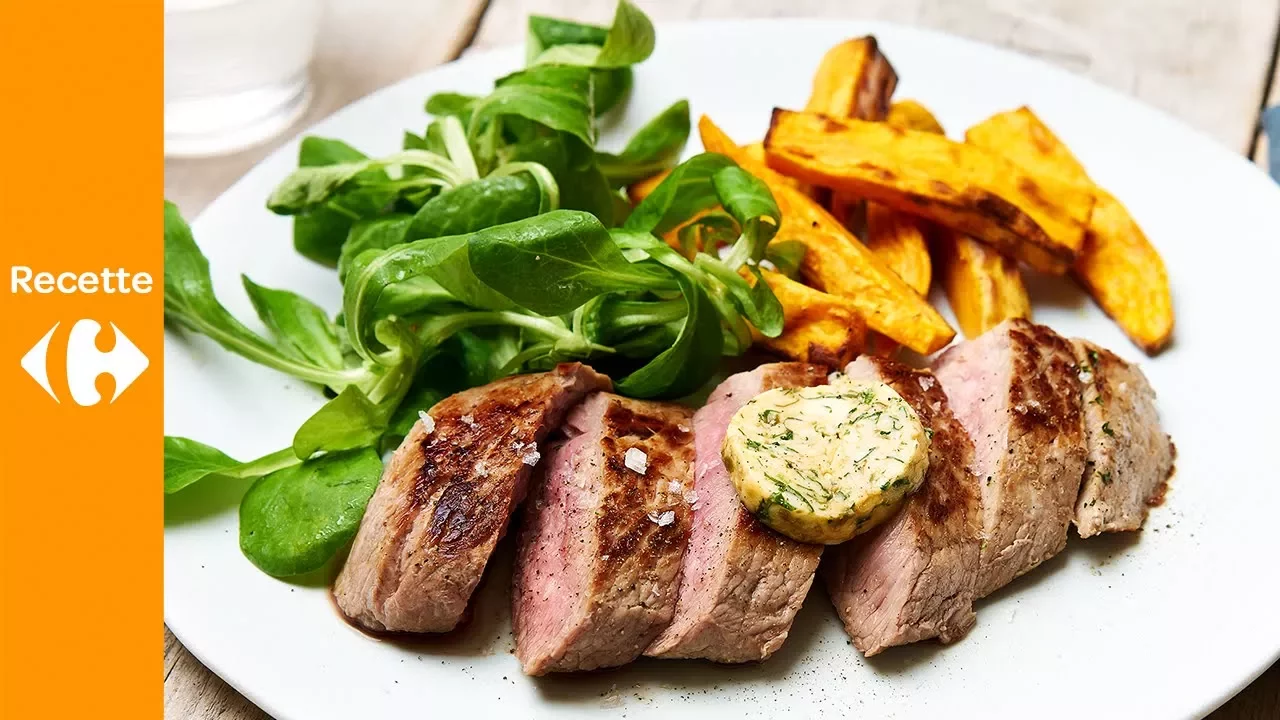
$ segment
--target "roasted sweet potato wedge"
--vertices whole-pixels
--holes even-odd
[[[1030,301],[1016,262],[991,248],[964,235],[945,228],[937,228],[932,244],[939,279],[962,331],[967,338],[975,338],[1007,319],[1015,317],[1031,318]]]
[[[743,152],[754,162],[761,167],[767,166],[763,144],[762,142],[757,142],[746,145],[742,147]],[[779,181],[784,182],[801,191],[807,194],[811,193],[811,187],[793,178],[779,175]]]
[[[756,343],[790,359],[841,368],[864,351],[867,338],[866,324],[852,301],[811,288],[780,273],[762,270],[762,274],[782,306],[785,320],[783,333],[775,338],[768,338],[753,332]]]
[[[914,290],[923,297],[928,294],[932,276],[932,268],[923,224],[927,222],[918,217],[904,214],[878,203],[868,203],[866,210],[866,247],[870,250]]]
[[[875,121],[883,121],[889,109],[889,101],[897,83],[896,72],[879,49],[877,41],[873,35],[847,40],[831,48],[824,56],[814,77],[812,91],[805,109],[810,112]]]
[[[892,103],[885,121],[896,127],[941,135],[945,135],[944,129],[929,110],[916,101],[908,99]]]
[[[917,216],[901,213],[878,203],[867,203],[865,219],[865,244],[905,281],[922,295],[927,295],[932,279],[932,266],[927,244],[927,221]],[[943,134],[942,127],[928,110],[915,101],[905,101],[892,104],[885,121],[896,127],[934,133]]]
[[[978,239],[1047,273],[1062,274],[1069,270],[1084,241],[1085,227],[1095,199],[1092,192],[1053,178],[1035,177],[998,155],[932,134],[898,128],[882,123],[835,119],[821,115],[775,109],[765,145],[769,166],[800,180],[852,192],[903,212],[920,215]]]
[[[836,117],[875,121],[885,120],[897,82],[897,75],[885,56],[880,52],[877,40],[872,35],[844,41],[828,50],[817,68],[806,110]],[[818,195],[834,216],[856,235],[862,234],[866,220],[866,205],[864,199],[852,193],[822,190]]]
[[[1098,304],[1140,348],[1153,355],[1167,345],[1172,336],[1175,320],[1170,287],[1164,262],[1125,207],[1112,195],[1094,184],[1073,154],[1031,110],[1026,107],[996,115],[969,129],[965,136],[968,143],[1002,155],[1033,173],[1056,176],[1091,190],[1098,198],[1090,216],[1084,245],[1074,264],[1074,274]]]
[[[1029,298],[1016,261],[960,233],[934,225],[920,230],[930,236],[929,245],[932,251],[934,272],[941,282],[962,331],[966,337],[973,338],[1010,317],[1031,317]],[[933,114],[916,101],[907,100],[892,104],[887,122],[898,127],[942,135],[944,130]]]
[[[754,160],[704,115],[698,125],[704,149],[729,156],[768,185],[782,213],[782,224],[776,236],[777,240],[797,240],[807,248],[800,272],[806,283],[819,290],[851,300],[869,327],[922,354],[929,354],[947,345],[956,333],[927,302],[815,201],[792,187],[783,176]]]

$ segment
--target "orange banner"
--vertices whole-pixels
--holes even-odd
[[[2,308],[0,312],[0,379],[4,407],[0,435],[0,718],[140,718],[162,716],[162,493],[162,232],[162,4],[158,2],[0,2],[0,135],[6,167],[0,173]]]

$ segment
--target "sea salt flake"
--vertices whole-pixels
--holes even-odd
[[[435,428],[435,421],[426,411],[420,410],[418,414],[424,430],[425,435],[433,432]]]
[[[513,441],[511,446],[513,450],[519,452],[523,448],[525,444],[520,441]]]
[[[484,461],[478,461],[474,468],[474,473],[479,477],[487,477],[489,473],[487,466]]]
[[[678,481],[671,480],[673,481],[668,481],[667,487],[669,492],[674,493],[680,493],[683,489],[683,484]]]
[[[465,414],[460,417],[461,421],[469,427],[475,427],[476,425],[473,415],[469,414]]]
[[[661,513],[657,511],[649,511],[646,515],[649,520],[654,523],[657,524],[661,515]]]
[[[698,493],[694,490],[690,490],[689,492],[685,493],[683,497],[686,502],[692,506],[696,507],[699,498]]]
[[[636,448],[629,448],[624,455],[624,465],[628,468],[637,473],[642,475],[646,473],[647,469],[647,454]]]
[[[675,519],[675,512],[671,510],[668,510],[661,513],[655,522],[660,527],[664,527],[672,524]]]
[[[934,377],[925,375],[917,377],[918,383],[922,390],[928,391],[930,389],[934,386],[935,382]]]
[[[688,433],[691,429],[688,425],[680,424],[676,426],[678,430],[683,433]]]
[[[936,401],[931,404],[931,409],[935,412],[940,412],[941,406],[940,401]]]
[[[521,459],[523,463],[530,466],[536,466],[540,459],[541,455],[537,448],[535,443],[530,443],[526,452]]]

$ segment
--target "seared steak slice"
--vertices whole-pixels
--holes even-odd
[[[1150,503],[1160,500],[1173,467],[1173,444],[1161,428],[1155,404],[1155,394],[1141,370],[1108,351],[1083,340],[1071,341],[1080,370],[1079,375],[1083,385],[1083,405],[1088,456],[1083,483],[1076,501],[1074,521],[1081,538],[1104,532],[1138,530],[1145,521]]]
[[[728,377],[693,417],[697,458],[692,532],[684,560],[675,618],[645,653],[652,656],[708,659],[719,662],[763,661],[781,646],[813,580],[823,547],[798,543],[767,528],[743,507],[721,458],[721,448],[730,419],[746,402],[767,389],[826,384],[826,370],[819,366],[800,363],[774,363]]]
[[[341,610],[352,620],[375,631],[442,632],[453,629],[462,617],[496,542],[504,533],[511,514],[524,495],[527,477],[539,459],[539,443],[560,421],[566,409],[589,392],[611,387],[608,378],[579,363],[559,365],[554,371],[507,378],[450,396],[431,408],[427,420],[417,422],[392,457],[369,504],[349,556],[335,584],[334,595]]]
[[[1070,343],[1048,328],[1020,319],[1011,319],[972,340],[947,351],[936,361],[934,371],[949,399],[952,410],[973,441],[976,454],[973,468],[983,495],[983,532],[976,597],[983,597],[1063,550],[1085,464],[1086,451],[1080,395],[1081,385]]]
[[[981,493],[969,467],[973,461],[973,444],[953,414],[942,388],[929,370],[917,370],[888,359],[864,356],[849,365],[844,372],[852,379],[880,381],[890,385],[915,410],[923,425],[931,431],[928,470],[922,487],[909,497],[896,515],[868,534],[828,550],[821,569],[827,589],[855,647],[869,657],[887,648],[935,637],[949,643],[963,636],[977,620],[972,607],[978,570],[981,533]]]
[[[688,540],[692,512],[685,497],[691,490],[693,458],[692,411],[681,406],[629,399],[596,392],[570,413],[565,430],[570,440],[550,450],[545,471],[525,508],[517,545],[513,589],[513,622],[517,657],[527,675],[584,670],[621,665],[636,659],[669,621],[674,613],[681,558]]]

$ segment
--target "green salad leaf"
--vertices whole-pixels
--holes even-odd
[[[243,497],[240,507],[240,546],[246,557],[267,574],[277,577],[295,576],[321,568],[354,537],[368,501],[375,489],[381,474],[382,463],[377,453],[370,448],[343,453],[328,454],[274,471],[259,478]]]
[[[304,422],[293,437],[292,450],[299,459],[308,459],[320,451],[333,452],[376,446],[378,440],[385,431],[391,412],[390,408],[380,408],[369,400],[359,388],[352,386],[345,389]]]
[[[283,352],[301,360],[337,370],[344,370],[345,364],[337,328],[322,308],[292,292],[263,287],[242,275],[243,285],[259,317],[275,338],[277,347]]]
[[[625,186],[656,174],[675,165],[687,142],[691,129],[688,101],[680,100],[653,118],[632,137],[620,154],[598,153],[600,169],[613,187]]]
[[[165,201],[165,247],[164,302],[166,319],[210,337],[225,348],[255,362],[305,380],[338,390],[368,379],[360,368],[332,367],[301,358],[296,350],[287,351],[247,328],[224,308],[214,294],[207,260],[197,247],[186,223],[173,203]]]
[[[478,278],[522,307],[543,315],[561,315],[571,312],[596,296],[609,291],[674,289],[669,275],[653,268],[628,262],[598,219],[587,213],[564,210],[473,234],[468,241],[471,264]]]
[[[278,451],[249,462],[240,462],[209,446],[187,438],[166,436],[164,440],[164,485],[166,494],[172,494],[203,480],[212,478],[231,479],[255,478],[299,462],[291,450]]]
[[[589,68],[555,65],[538,65],[516,72],[498,80],[494,91],[474,105],[469,125],[469,135],[474,139],[486,124],[504,116],[513,115],[524,118],[554,130],[571,134],[590,146],[594,146],[595,138],[592,103],[592,80]]]

